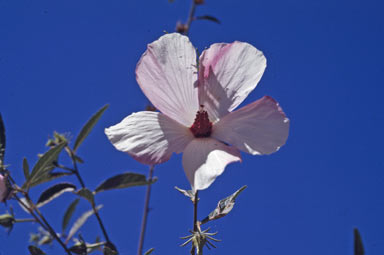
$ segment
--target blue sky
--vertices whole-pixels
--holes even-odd
[[[224,241],[207,254],[247,254],[270,255],[284,254],[313,255],[353,254],[353,227],[359,227],[368,255],[384,254],[384,164],[382,145],[384,141],[383,73],[384,37],[383,2],[376,0],[305,1],[265,0],[252,1],[206,0],[206,4],[197,8],[197,15],[213,15],[222,21],[221,25],[205,21],[193,22],[189,39],[201,50],[216,42],[246,41],[264,52],[268,65],[262,80],[242,105],[268,94],[278,101],[292,122],[288,143],[273,155],[259,157],[243,154],[243,162],[230,165],[209,189],[201,192],[200,220],[216,206],[217,201],[246,184],[248,188],[239,196],[236,206],[229,215],[210,224],[213,231],[219,231],[218,238]],[[86,162],[80,170],[88,187],[94,188],[105,178],[127,171],[147,173],[149,169],[123,153],[116,151],[104,135],[104,128],[114,124],[133,112],[142,110],[148,102],[136,83],[134,70],[137,62],[147,45],[167,31],[173,31],[178,20],[185,21],[191,1],[176,0],[171,5],[167,0],[131,1],[54,1],[0,0],[0,108],[7,130],[6,162],[19,184],[23,183],[22,160],[25,156],[31,164],[37,161],[36,154],[46,151],[45,142],[54,131],[69,132],[73,139],[90,116],[108,102],[110,107],[78,152]],[[174,155],[171,160],[156,167],[155,174],[159,179],[153,188],[145,249],[155,247],[157,254],[188,254],[189,249],[179,247],[181,239],[192,227],[193,212],[191,202],[174,190],[174,185],[187,189],[189,185],[182,169],[180,155]],[[105,206],[100,212],[110,235],[122,254],[135,254],[137,245],[145,190],[144,186],[102,193],[95,200]],[[32,224],[17,224],[10,236],[0,230],[0,254],[27,254],[28,233],[38,228]],[[42,208],[49,221],[59,229],[65,209],[74,198],[73,194],[66,194]],[[85,239],[91,241],[101,233],[95,219],[91,218],[81,231]],[[57,244],[46,248],[47,254],[64,254]],[[77,217],[90,208],[83,200],[76,212]],[[36,199],[46,186],[32,189],[32,196]],[[17,207],[16,217],[29,217]],[[8,209],[1,204],[0,214]],[[74,178],[64,180],[78,184]]]

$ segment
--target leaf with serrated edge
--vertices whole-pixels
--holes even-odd
[[[109,178],[102,183],[95,189],[95,193],[101,192],[102,191],[116,189],[120,189],[134,186],[147,185],[156,182],[156,178],[151,181],[147,181],[145,175],[133,173],[123,173]]]
[[[26,180],[26,182],[29,178],[29,165],[26,158],[23,158],[23,168],[24,176]]]
[[[76,139],[73,151],[75,152],[78,148],[80,145],[89,134],[102,115],[109,105],[106,105],[100,109],[97,113],[93,115],[83,127]]]
[[[226,215],[233,209],[235,202],[236,197],[248,186],[245,185],[231,195],[219,201],[217,206],[214,211],[213,211],[205,218],[201,221],[201,224],[204,224],[212,220],[215,220],[220,218]]]
[[[62,224],[62,228],[63,234],[65,230],[76,208],[80,200],[81,199],[77,198],[70,204],[65,213],[63,217]]]
[[[152,248],[150,249],[146,252],[145,253],[144,255],[148,255],[152,253],[152,252],[156,249]]]
[[[29,244],[28,249],[31,254],[32,255],[44,255],[47,254],[42,251],[42,250],[35,246],[31,245],[30,246]]]
[[[93,206],[94,202],[94,196],[92,192],[88,189],[87,188],[83,188],[81,189],[77,192],[75,193],[78,195],[84,198],[89,201]]]
[[[87,220],[88,218],[94,214],[94,212],[93,210],[89,210],[81,215],[76,221],[73,225],[71,229],[70,230],[65,242],[68,243],[68,242],[73,236],[82,226]],[[100,205],[96,207],[96,209],[97,211],[101,209],[103,206],[104,205]]]
[[[45,190],[40,196],[37,202],[36,206],[39,207],[40,207],[48,203],[62,194],[66,192],[72,192],[76,190],[76,186],[74,184],[68,183],[60,183],[52,186]]]
[[[28,183],[33,182],[39,175],[44,173],[47,169],[51,171],[53,161],[57,159],[59,155],[62,150],[66,145],[66,143],[63,143],[52,148],[41,157],[40,157],[38,161],[33,168],[29,178]]]
[[[3,120],[1,114],[0,115],[0,166],[4,165],[3,164],[4,157],[5,153],[6,143],[5,128]]]
[[[365,253],[365,252],[361,236],[357,228],[355,228],[354,231],[354,255],[364,255]]]

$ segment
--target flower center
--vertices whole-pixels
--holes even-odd
[[[193,125],[190,128],[191,131],[196,138],[208,137],[211,135],[212,127],[212,121],[211,123],[208,117],[208,113],[205,110],[201,109],[197,112]]]

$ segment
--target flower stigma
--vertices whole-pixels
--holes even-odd
[[[196,138],[199,138],[210,137],[212,130],[212,122],[210,122],[207,111],[203,110],[204,105],[200,105],[200,109],[197,113],[193,124],[190,128],[191,131]]]

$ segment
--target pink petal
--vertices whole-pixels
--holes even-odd
[[[212,136],[217,139],[230,144],[245,152],[255,155],[270,154],[278,150],[287,141],[289,130],[289,121],[277,102],[270,97],[266,96],[223,117],[219,122],[214,125]]]
[[[236,108],[256,86],[261,78],[266,66],[266,60],[262,52],[258,50],[250,44],[236,41],[230,44],[222,43],[214,44],[208,49],[204,51],[200,57],[199,84],[199,103],[204,105],[211,119],[216,121]]]
[[[196,113],[199,107],[198,102],[197,88],[194,84],[197,80],[196,55],[196,50],[187,37],[176,33],[163,35],[161,38],[148,45],[147,51],[142,56],[137,65],[136,72],[136,78],[143,92],[156,108],[169,117],[188,127],[192,125]]]
[[[153,164],[158,164],[167,161],[173,152],[179,153],[182,152],[187,145],[193,138],[191,132],[185,127],[166,116],[158,112],[143,111],[131,114],[118,124],[105,129],[105,133],[115,148],[129,154],[141,163],[152,165]]]
[[[214,139],[208,138],[199,138],[191,141],[185,149],[183,155],[182,161],[184,170],[189,181],[193,189],[200,190],[208,188],[218,176],[222,174],[227,164],[241,160],[240,152],[236,148],[230,147]]]

